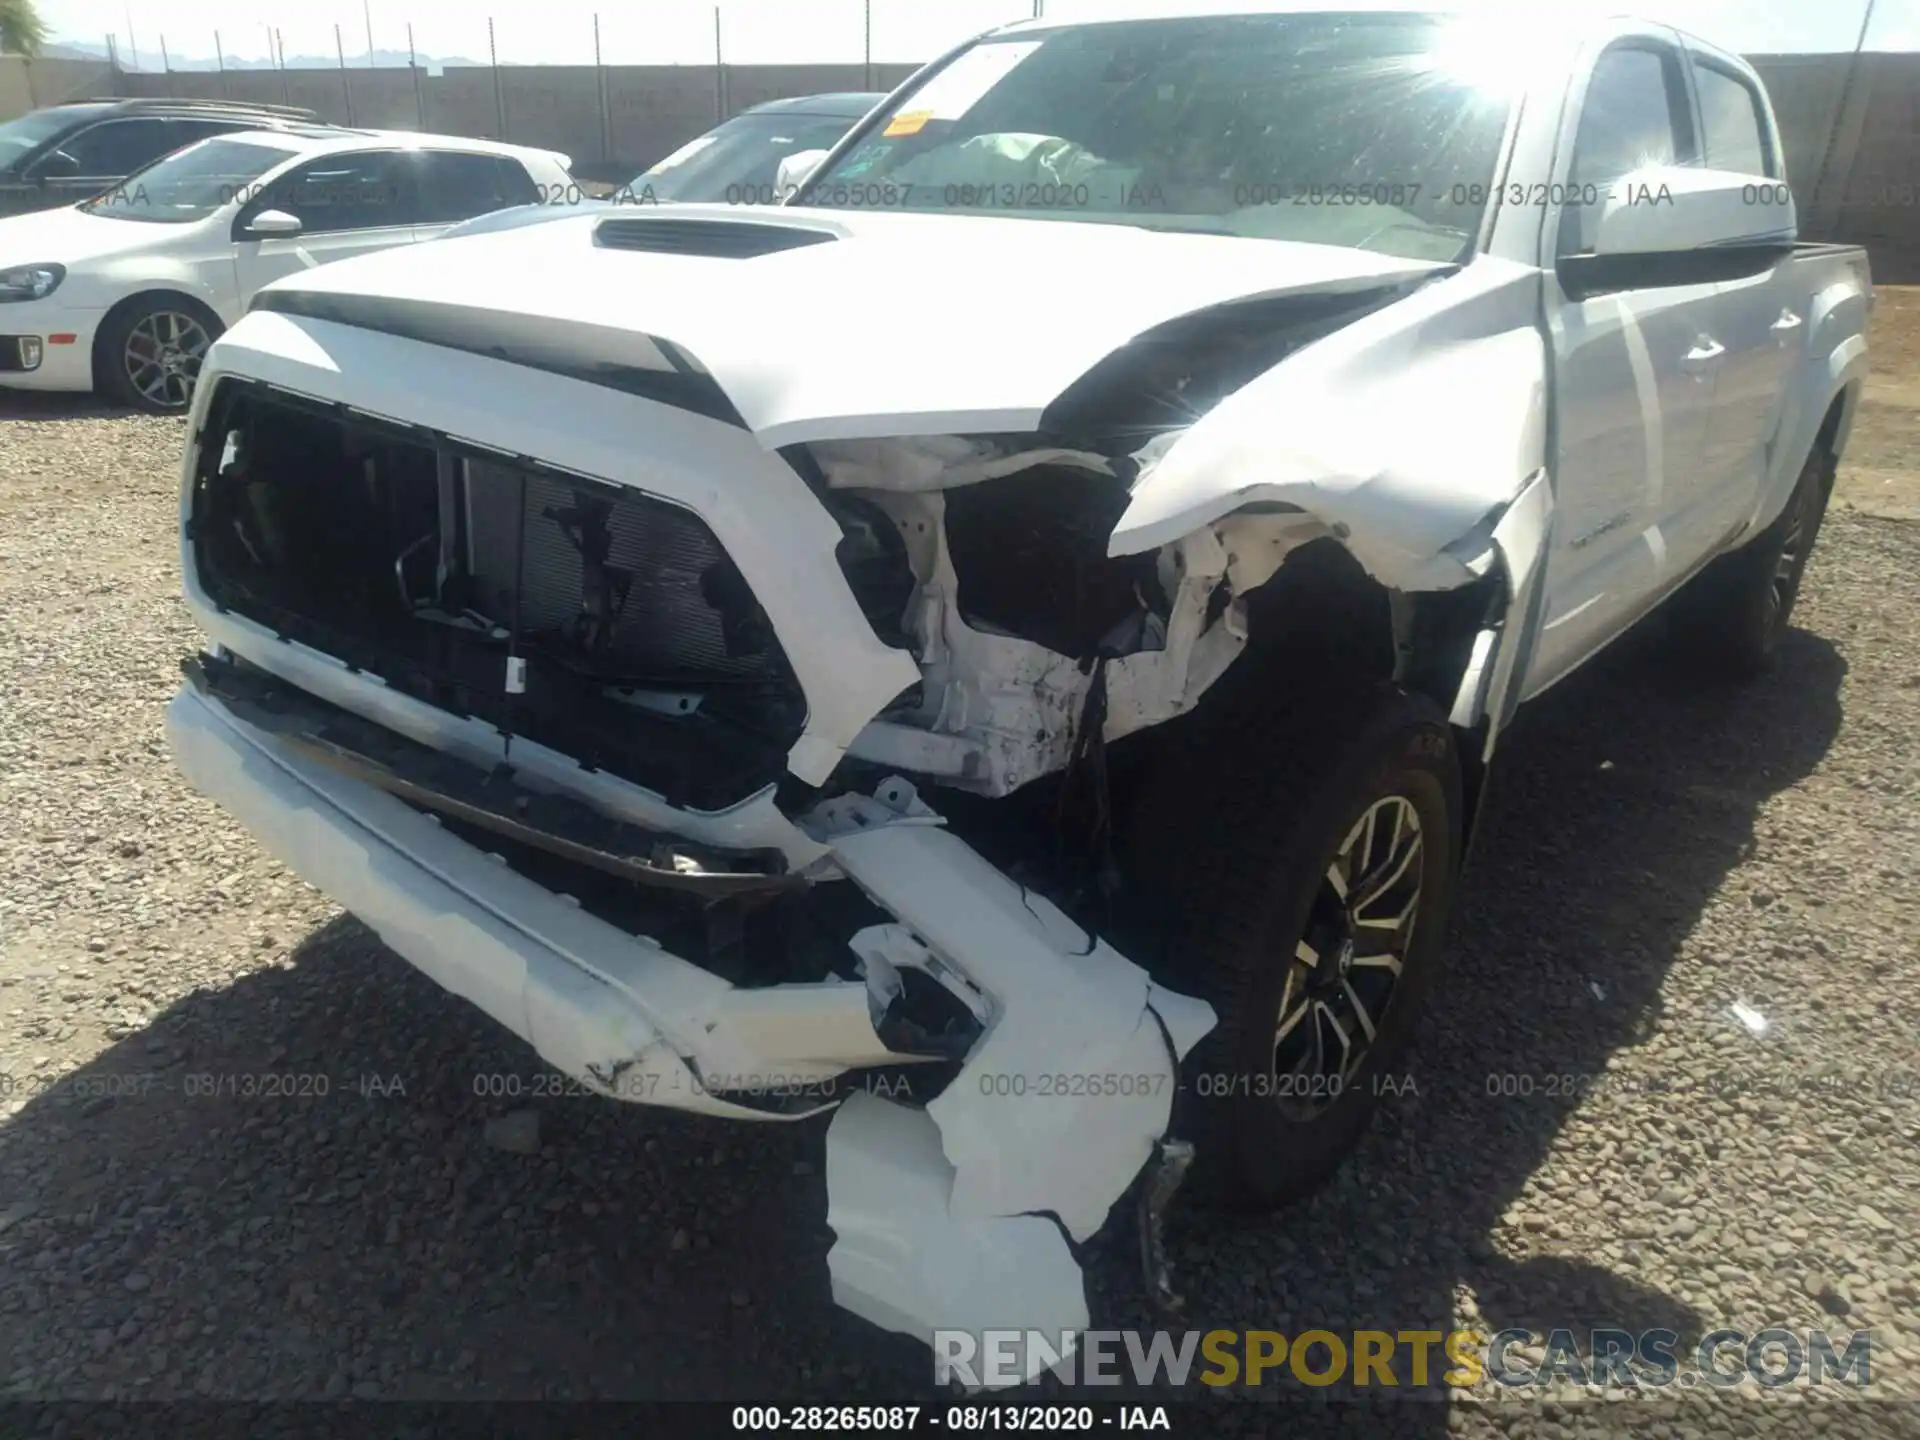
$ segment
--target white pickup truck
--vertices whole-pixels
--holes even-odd
[[[181,509],[185,595],[208,643],[169,714],[172,749],[189,779],[410,962],[514,1031],[555,1067],[612,1097],[758,1121],[835,1111],[825,1138],[834,1297],[890,1329],[1079,1331],[1089,1317],[1073,1248],[1136,1196],[1154,1284],[1154,1219],[1187,1165],[1214,1195],[1274,1205],[1322,1180],[1358,1135],[1431,987],[1478,802],[1510,716],[1659,606],[1704,673],[1762,670],[1787,622],[1861,389],[1871,283],[1860,251],[1799,244],[1776,122],[1750,67],[1665,26],[1626,22],[1549,36],[1435,15],[1276,11],[1005,27],[929,64],[827,155],[789,206],[599,215],[340,262],[275,282],[212,350],[193,403]]]

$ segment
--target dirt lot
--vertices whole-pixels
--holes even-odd
[[[1880,287],[1870,339],[1871,372],[1838,488],[1841,503],[1862,513],[1894,518],[1920,519],[1920,287]]]
[[[532,1052],[419,977],[181,784],[166,757],[160,715],[196,638],[178,598],[174,533],[180,422],[113,416],[82,403],[9,403],[0,412],[0,1294],[0,1397],[924,1398],[927,1352],[837,1311],[826,1289],[821,1123],[747,1129],[586,1099],[540,1097],[537,1153],[491,1146],[483,1128],[544,1082]],[[1873,1392],[1920,1398],[1920,752],[1920,527],[1886,516],[1920,517],[1920,291],[1882,293],[1873,386],[1778,674],[1740,693],[1700,690],[1663,667],[1651,637],[1624,644],[1527,713],[1506,751],[1450,962],[1405,1096],[1328,1192],[1284,1214],[1248,1224],[1182,1212],[1171,1241],[1197,1327],[1452,1328],[1874,1329]],[[1551,1406],[1509,1398],[1397,1406],[1391,1428],[1413,1434],[1618,1433],[1619,1404]],[[1098,1243],[1088,1265],[1096,1325],[1152,1325],[1125,1233]],[[1750,1434],[1765,1406],[1751,1388],[1665,1416],[1676,1434]],[[1913,1433],[1913,1404],[1854,1409],[1845,1434]],[[1252,1405],[1224,1405],[1206,1429],[1266,1429]],[[295,1096],[193,1093],[294,1076]],[[1758,1036],[1731,1014],[1736,1001],[1767,1017]]]

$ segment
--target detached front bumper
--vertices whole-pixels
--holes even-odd
[[[838,1111],[827,1136],[828,1219],[839,1238],[828,1255],[836,1301],[880,1325],[931,1339],[933,1330],[1079,1332],[1088,1322],[1082,1284],[1066,1240],[1090,1238],[1167,1131],[1180,1058],[1215,1022],[1205,1003],[1156,987],[1144,971],[1007,878],[949,832],[903,781],[828,802],[803,820],[835,867],[898,921],[861,930],[847,942],[862,959],[866,980],[741,988],[599,918],[452,833],[428,813],[251,723],[213,692],[189,684],[168,709],[168,736],[181,771],[298,874],[357,915],[403,958],[516,1033],[558,1070],[612,1097],[740,1118],[792,1118],[837,1104],[826,1081],[850,1071],[932,1058],[891,1050],[874,1025],[902,970],[918,969],[970,999],[981,1029],[956,1078],[922,1110],[860,1091]],[[775,1115],[731,1099],[717,1077],[751,1077],[789,1089],[820,1081],[821,1102]]]

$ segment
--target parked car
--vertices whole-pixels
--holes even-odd
[[[240,132],[204,141],[163,159],[78,206],[0,220],[0,387],[55,391],[100,391],[155,414],[185,410],[208,346],[242,314],[255,291],[275,278],[337,259],[435,237],[452,224],[566,183],[568,156],[480,140],[391,132],[291,127]]]
[[[837,1108],[824,1144],[833,1297],[887,1329],[1081,1332],[1089,1312],[1075,1252],[1131,1191],[1147,1234],[1186,1164],[1210,1194],[1272,1206],[1324,1182],[1399,1078],[1423,994],[1432,988],[1469,838],[1512,715],[1659,608],[1705,674],[1763,670],[1786,629],[1865,379],[1870,274],[1858,248],[1800,244],[1775,119],[1757,74],[1738,57],[1663,25],[1624,20],[1530,31],[1422,13],[1245,13],[1010,25],[928,66],[838,144],[790,205],[619,211],[305,272],[270,285],[210,355],[183,465],[184,594],[206,641],[167,720],[178,765],[287,864],[582,1085],[612,1097],[758,1121]]]
[[[205,100],[142,99],[95,99],[42,108],[0,125],[0,217],[71,205],[99,193],[155,161],[198,140],[249,129],[318,125],[319,117],[309,109]]]
[[[701,202],[733,204],[772,204],[784,197],[779,181],[781,162],[809,152],[824,153],[859,119],[886,98],[882,93],[847,92],[774,100],[750,109],[685,144],[605,197],[591,197],[576,183],[542,195],[537,203],[501,211],[453,227],[442,238],[488,233],[564,218],[584,207]]]

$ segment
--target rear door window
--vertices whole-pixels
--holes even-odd
[[[391,228],[413,224],[414,194],[411,176],[397,151],[345,153],[320,157],[296,168],[276,180],[250,204],[240,218],[241,226],[254,214],[273,208],[298,217],[306,234]]]
[[[1695,63],[1696,88],[1701,111],[1706,164],[1716,169],[1777,178],[1779,173],[1769,145],[1763,98],[1745,79],[1709,63]]]
[[[539,191],[522,166],[505,156],[427,150],[414,157],[419,178],[419,224],[452,223],[516,205],[539,203]]]

